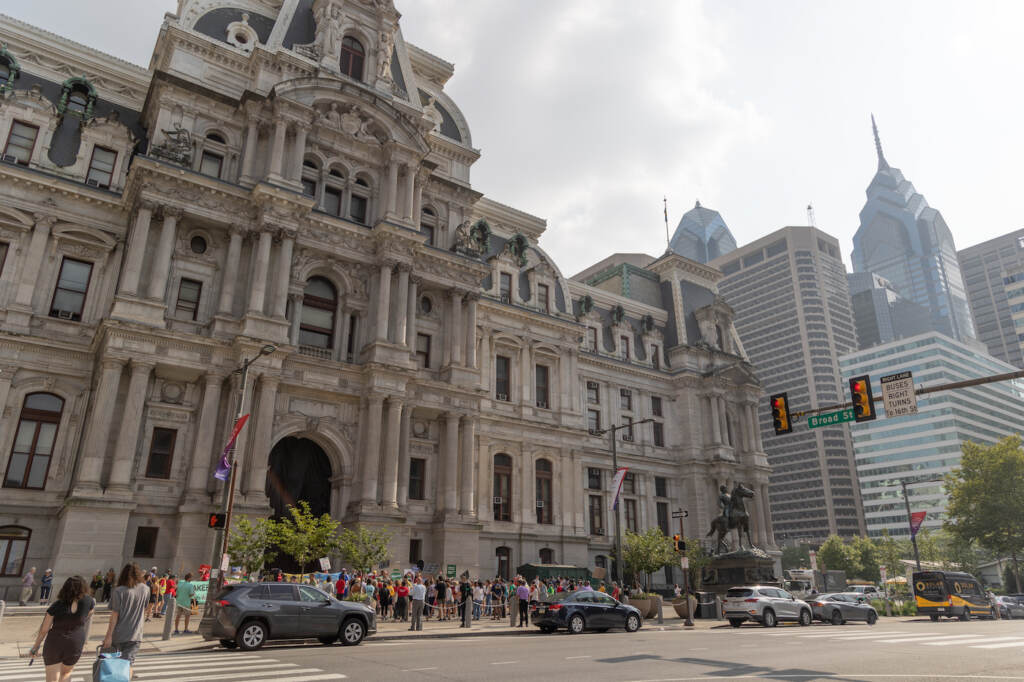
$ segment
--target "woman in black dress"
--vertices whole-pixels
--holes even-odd
[[[95,602],[89,594],[89,587],[81,576],[72,576],[66,580],[56,599],[47,611],[33,647],[29,653],[33,657],[38,656],[40,644],[45,640],[43,655],[47,682],[69,682],[75,665],[79,661],[86,640]]]

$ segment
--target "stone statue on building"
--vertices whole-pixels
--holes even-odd
[[[723,484],[719,489],[718,503],[722,508],[722,514],[715,518],[706,537],[710,537],[717,533],[717,541],[715,553],[720,554],[728,549],[727,534],[733,529],[737,530],[738,548],[743,550],[743,535],[746,534],[747,541],[750,548],[754,548],[750,535],[750,514],[746,511],[744,500],[754,498],[754,491],[740,483],[736,483],[731,493],[726,492],[727,488]]]
[[[379,40],[377,52],[377,63],[378,67],[377,72],[378,78],[389,82],[392,80],[391,73],[391,65],[394,47],[394,35],[392,31],[382,30],[379,36]]]
[[[161,144],[153,146],[150,150],[150,156],[186,166],[192,165],[192,146],[191,133],[179,124],[175,124],[173,130],[162,129],[161,131],[164,135],[164,140]]]
[[[455,232],[455,239],[452,250],[461,254],[473,257],[479,257],[486,253],[489,248],[491,231],[488,223],[482,218],[472,225],[468,219],[457,226]]]

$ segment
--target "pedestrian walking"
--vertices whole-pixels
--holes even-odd
[[[472,594],[473,604],[473,620],[480,620],[484,599],[484,590],[481,582],[477,581],[474,585]]]
[[[53,577],[52,569],[47,568],[40,580],[40,603],[44,605],[48,603],[52,589]]]
[[[412,600],[412,611],[411,624],[409,629],[415,631],[422,631],[422,615],[425,603],[426,587],[418,576],[409,592]]]
[[[409,602],[409,598],[411,591],[407,579],[402,579],[395,589],[396,595],[396,603],[397,611],[396,618],[398,618],[403,622],[408,621],[409,615],[408,610]]]
[[[89,585],[91,592],[91,596],[96,600],[100,599],[102,595],[103,575],[102,571],[98,569],[93,575]]]
[[[113,568],[109,568],[104,578],[102,600],[104,602],[109,602],[110,598],[116,579],[116,575]]]
[[[35,577],[36,567],[32,567],[25,575],[22,580],[22,588],[20,593],[19,602],[19,606],[25,606],[31,597],[35,581]]]
[[[175,600],[176,606],[174,618],[174,634],[179,634],[178,628],[181,616],[184,615],[185,623],[184,634],[189,634],[189,626],[192,610],[192,604],[195,593],[195,586],[191,583],[192,573],[186,573],[183,581],[177,583],[176,588]]]
[[[32,658],[38,656],[40,645],[46,640],[43,648],[46,682],[68,682],[75,666],[79,661],[86,641],[89,625],[95,604],[94,599],[88,594],[89,588],[82,576],[72,576],[67,579],[58,594],[57,598],[47,610],[33,646],[29,653]]]
[[[102,649],[114,649],[134,667],[135,658],[143,637],[143,627],[144,617],[151,594],[150,588],[145,584],[142,572],[137,564],[129,563],[124,566],[119,575],[117,587],[113,590],[110,605],[110,619],[102,645]]]
[[[523,627],[528,626],[528,618],[530,589],[526,586],[525,581],[520,581],[515,594],[518,600],[519,616],[519,623],[518,627]]]

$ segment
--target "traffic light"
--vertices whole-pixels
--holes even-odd
[[[857,377],[851,378],[849,382],[856,422],[862,422],[876,419],[877,415],[874,408],[874,404],[869,375],[865,375]]]
[[[226,524],[226,513],[211,513],[208,522],[208,527],[212,529],[224,529]]]
[[[685,552],[686,547],[685,543],[685,539],[681,534],[673,535],[673,543],[675,551],[681,553]]]
[[[772,412],[774,430],[776,435],[791,433],[793,429],[791,423],[788,402],[787,393],[781,393],[770,396],[770,404]]]

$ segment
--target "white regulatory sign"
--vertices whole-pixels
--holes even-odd
[[[907,371],[891,375],[880,377],[885,412],[887,417],[913,415],[918,413],[917,400],[911,372]]]

